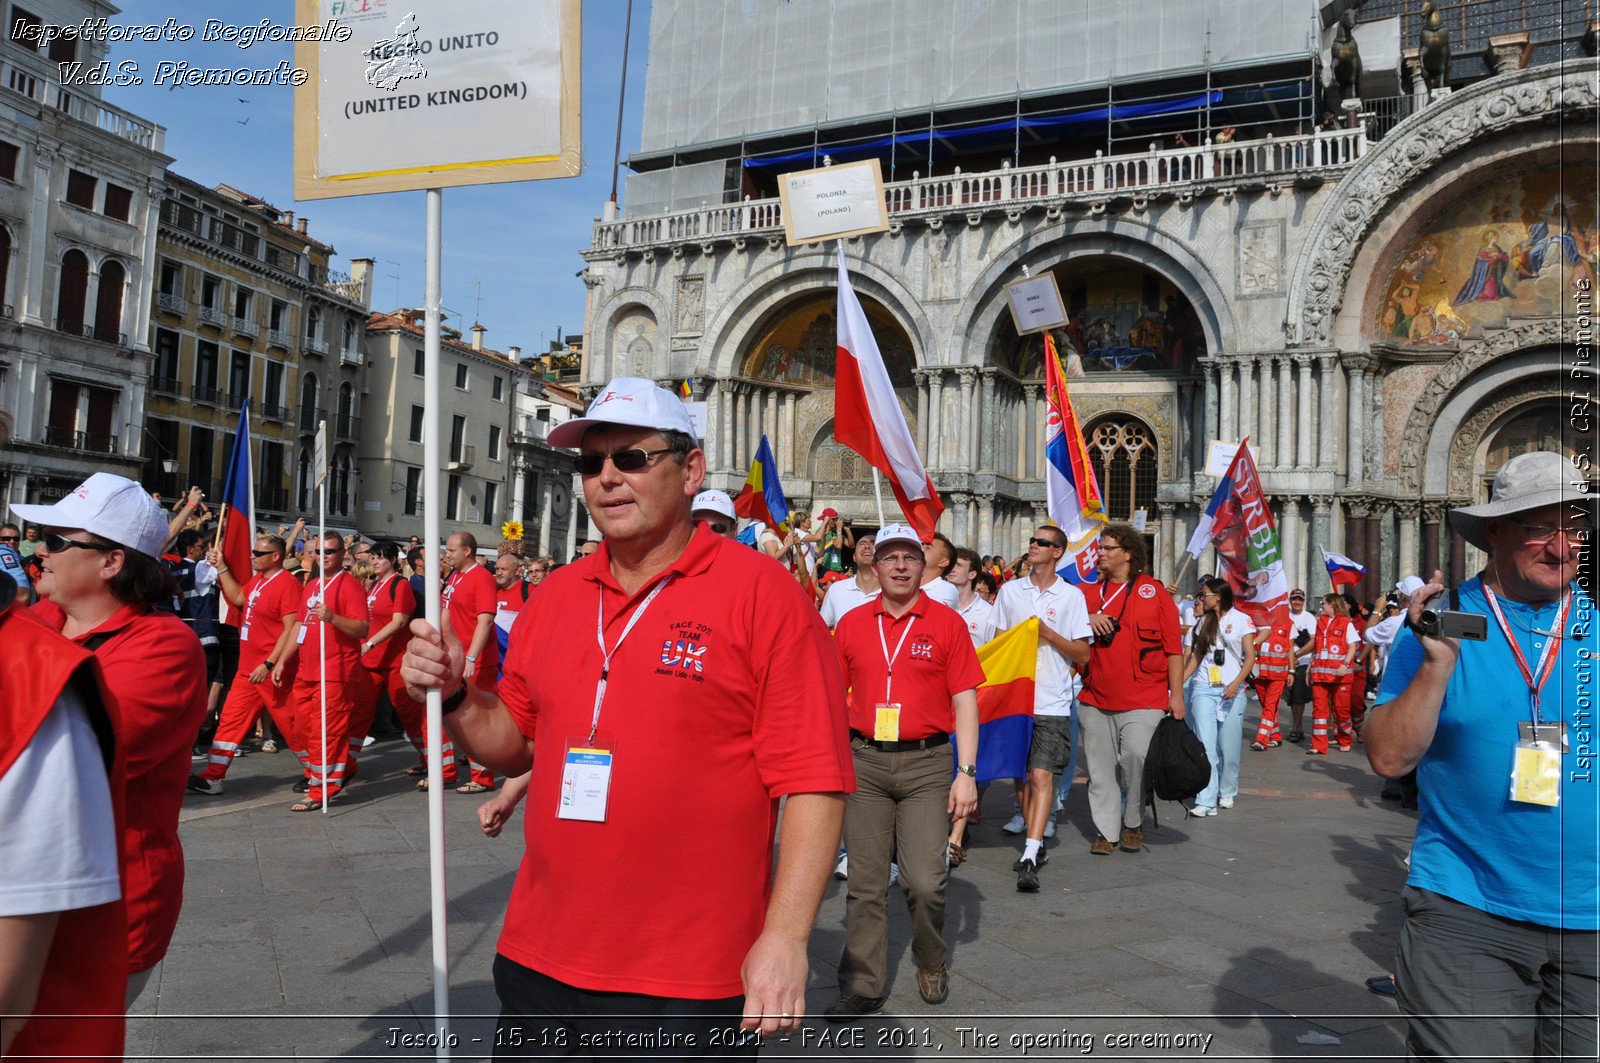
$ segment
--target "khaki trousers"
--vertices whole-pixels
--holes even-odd
[[[947,846],[949,833],[948,798],[953,775],[951,747],[946,743],[927,750],[885,753],[853,737],[852,747],[857,789],[847,800],[844,835],[849,857],[846,943],[839,967],[840,993],[875,998],[887,995],[889,869],[892,858],[900,865],[900,882],[906,887],[913,924],[912,950],[918,969],[935,970],[945,965],[949,952],[942,936],[948,879]]]
[[[1123,828],[1141,828],[1143,813],[1144,764],[1151,739],[1164,713],[1156,708],[1108,712],[1080,701],[1080,728],[1089,777],[1088,794],[1091,816],[1098,833],[1112,843],[1118,843]]]

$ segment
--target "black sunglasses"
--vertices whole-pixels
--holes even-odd
[[[708,522],[708,527],[713,533],[724,535],[730,530],[732,526],[725,522],[716,522],[714,523]]]
[[[344,547],[335,547],[333,548],[321,548],[314,551],[316,553],[322,555],[336,554],[344,552]]]
[[[279,553],[280,551],[274,549],[264,550],[253,550],[251,552],[252,556],[257,557],[271,556]]]
[[[1032,537],[1029,541],[1031,545],[1036,545],[1048,549],[1065,549],[1064,545],[1048,539],[1036,537]]]
[[[671,447],[654,450],[636,448],[626,449],[608,453],[580,453],[576,460],[577,471],[584,476],[598,475],[602,470],[608,457],[618,472],[637,472],[649,466],[657,457],[671,452]]]
[[[15,543],[20,541],[20,536],[16,535],[11,535],[9,536],[0,536],[0,543]]]
[[[78,548],[102,552],[121,548],[112,544],[104,544],[72,540],[56,533],[47,533],[42,542],[49,554],[61,553],[74,548]]]

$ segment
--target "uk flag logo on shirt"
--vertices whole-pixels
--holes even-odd
[[[707,648],[692,641],[680,639],[676,640],[669,639],[664,641],[661,656],[661,664],[670,667],[680,667],[697,672],[704,672],[703,657]]]
[[[910,657],[914,659],[932,661],[934,656],[934,647],[933,640],[926,636],[920,636],[911,642],[909,649]]]

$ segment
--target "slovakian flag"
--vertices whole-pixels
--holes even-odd
[[[734,502],[735,513],[739,516],[761,521],[778,531],[785,531],[789,516],[789,505],[780,483],[776,463],[767,437],[764,433],[744,485]]]
[[[918,452],[864,311],[850,286],[841,241],[838,259],[837,351],[834,440],[854,451],[888,479],[894,496],[909,523],[925,542],[932,540],[943,505]]]
[[[1036,667],[1039,639],[1039,620],[1031,617],[978,648],[977,655],[987,679],[978,689],[979,733],[977,757],[977,781],[981,784],[1000,779],[1024,778],[1033,725]]]
[[[1365,567],[1344,555],[1322,549],[1321,551],[1333,590],[1337,592],[1341,587],[1352,586],[1360,582],[1366,575]]]
[[[243,584],[251,570],[253,539],[255,526],[253,504],[254,496],[249,427],[250,400],[248,396],[240,406],[238,426],[229,460],[220,513],[220,549],[226,566]],[[219,621],[227,624],[229,607],[225,595],[219,595]]]
[[[1097,581],[1098,540],[1107,517],[1080,423],[1071,404],[1059,355],[1051,334],[1047,331],[1044,336],[1047,417],[1045,435],[1045,481],[1048,515],[1067,537],[1068,547],[1057,573],[1070,583],[1079,584]]]
[[[1288,585],[1280,542],[1273,517],[1265,499],[1246,436],[1207,507],[1186,550],[1197,560],[1207,546],[1216,547],[1221,573],[1234,592],[1236,606],[1260,626],[1286,630],[1289,624]]]

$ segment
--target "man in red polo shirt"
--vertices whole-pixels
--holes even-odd
[[[459,531],[447,537],[444,558],[451,570],[442,587],[441,596],[445,614],[456,637],[466,649],[465,678],[481,691],[495,692],[500,672],[500,656],[494,628],[499,590],[492,571],[478,560],[476,539],[470,532]],[[475,794],[494,790],[495,772],[469,759],[470,780],[456,788],[456,793]]]
[[[706,471],[689,414],[679,399],[646,379],[623,378],[609,383],[584,415],[552,430],[552,446],[577,446],[587,508],[605,539],[598,551],[549,575],[518,617],[498,697],[463,682],[464,646],[418,620],[403,669],[414,697],[440,686],[451,733],[476,759],[511,776],[532,770],[525,819],[525,850],[494,961],[503,1039],[536,1046],[627,1034],[695,1033],[697,1051],[753,1056],[756,1045],[735,1029],[793,1032],[804,1012],[807,941],[837,849],[846,793],[853,788],[842,679],[833,642],[795,579],[761,555],[691,523],[689,509]],[[620,870],[618,856],[649,851],[648,874]],[[695,794],[695,827],[685,832],[680,794]],[[780,797],[785,798],[776,873],[772,847]]]
[[[1089,780],[1088,792],[1091,815],[1098,833],[1090,851],[1097,855],[1110,855],[1119,843],[1123,852],[1140,852],[1143,840],[1144,761],[1157,724],[1166,711],[1181,721],[1184,717],[1182,649],[1176,605],[1164,587],[1146,573],[1148,561],[1144,539],[1131,525],[1114,523],[1104,527],[1100,538],[1099,583],[1083,586],[1095,638],[1079,699],[1082,710],[1080,724]]]
[[[224,778],[241,743],[263,710],[269,712],[281,731],[290,726],[286,709],[293,681],[273,682],[271,672],[293,642],[292,621],[300,606],[303,589],[295,579],[284,571],[285,543],[276,536],[260,536],[252,546],[252,577],[242,586],[228,568],[220,550],[211,550],[210,561],[216,568],[220,587],[230,606],[243,612],[239,628],[239,666],[221,714],[205,768],[189,777],[187,788],[192,793],[219,795],[224,792]],[[300,736],[283,731],[293,750],[306,748]]]
[[[857,789],[846,802],[845,838],[852,865],[847,898],[847,939],[839,967],[840,999],[825,1012],[831,1022],[851,1021],[881,1009],[887,992],[889,869],[897,857],[901,881],[910,895],[918,989],[925,1002],[938,1005],[948,997],[948,950],[943,935],[948,869],[946,853],[950,817],[969,816],[977,804],[976,770],[978,711],[975,691],[986,679],[964,622],[958,613],[930,599],[920,586],[926,562],[917,532],[906,525],[890,524],[876,535],[873,565],[883,592],[878,599],[843,616],[834,633],[849,698],[849,723]],[[951,782],[950,739],[954,733],[958,771]]]
[[[307,753],[308,786],[305,799],[291,806],[293,812],[319,811],[344,786],[351,720],[356,710],[357,686],[363,681],[361,660],[362,644],[369,632],[369,614],[364,587],[343,569],[345,546],[338,532],[325,532],[318,553],[320,574],[307,580],[292,642],[273,673],[273,680],[281,683],[298,659],[291,709],[296,732],[303,737]],[[325,741],[322,716],[324,691],[326,699]],[[325,653],[322,643],[324,627],[326,631]]]

